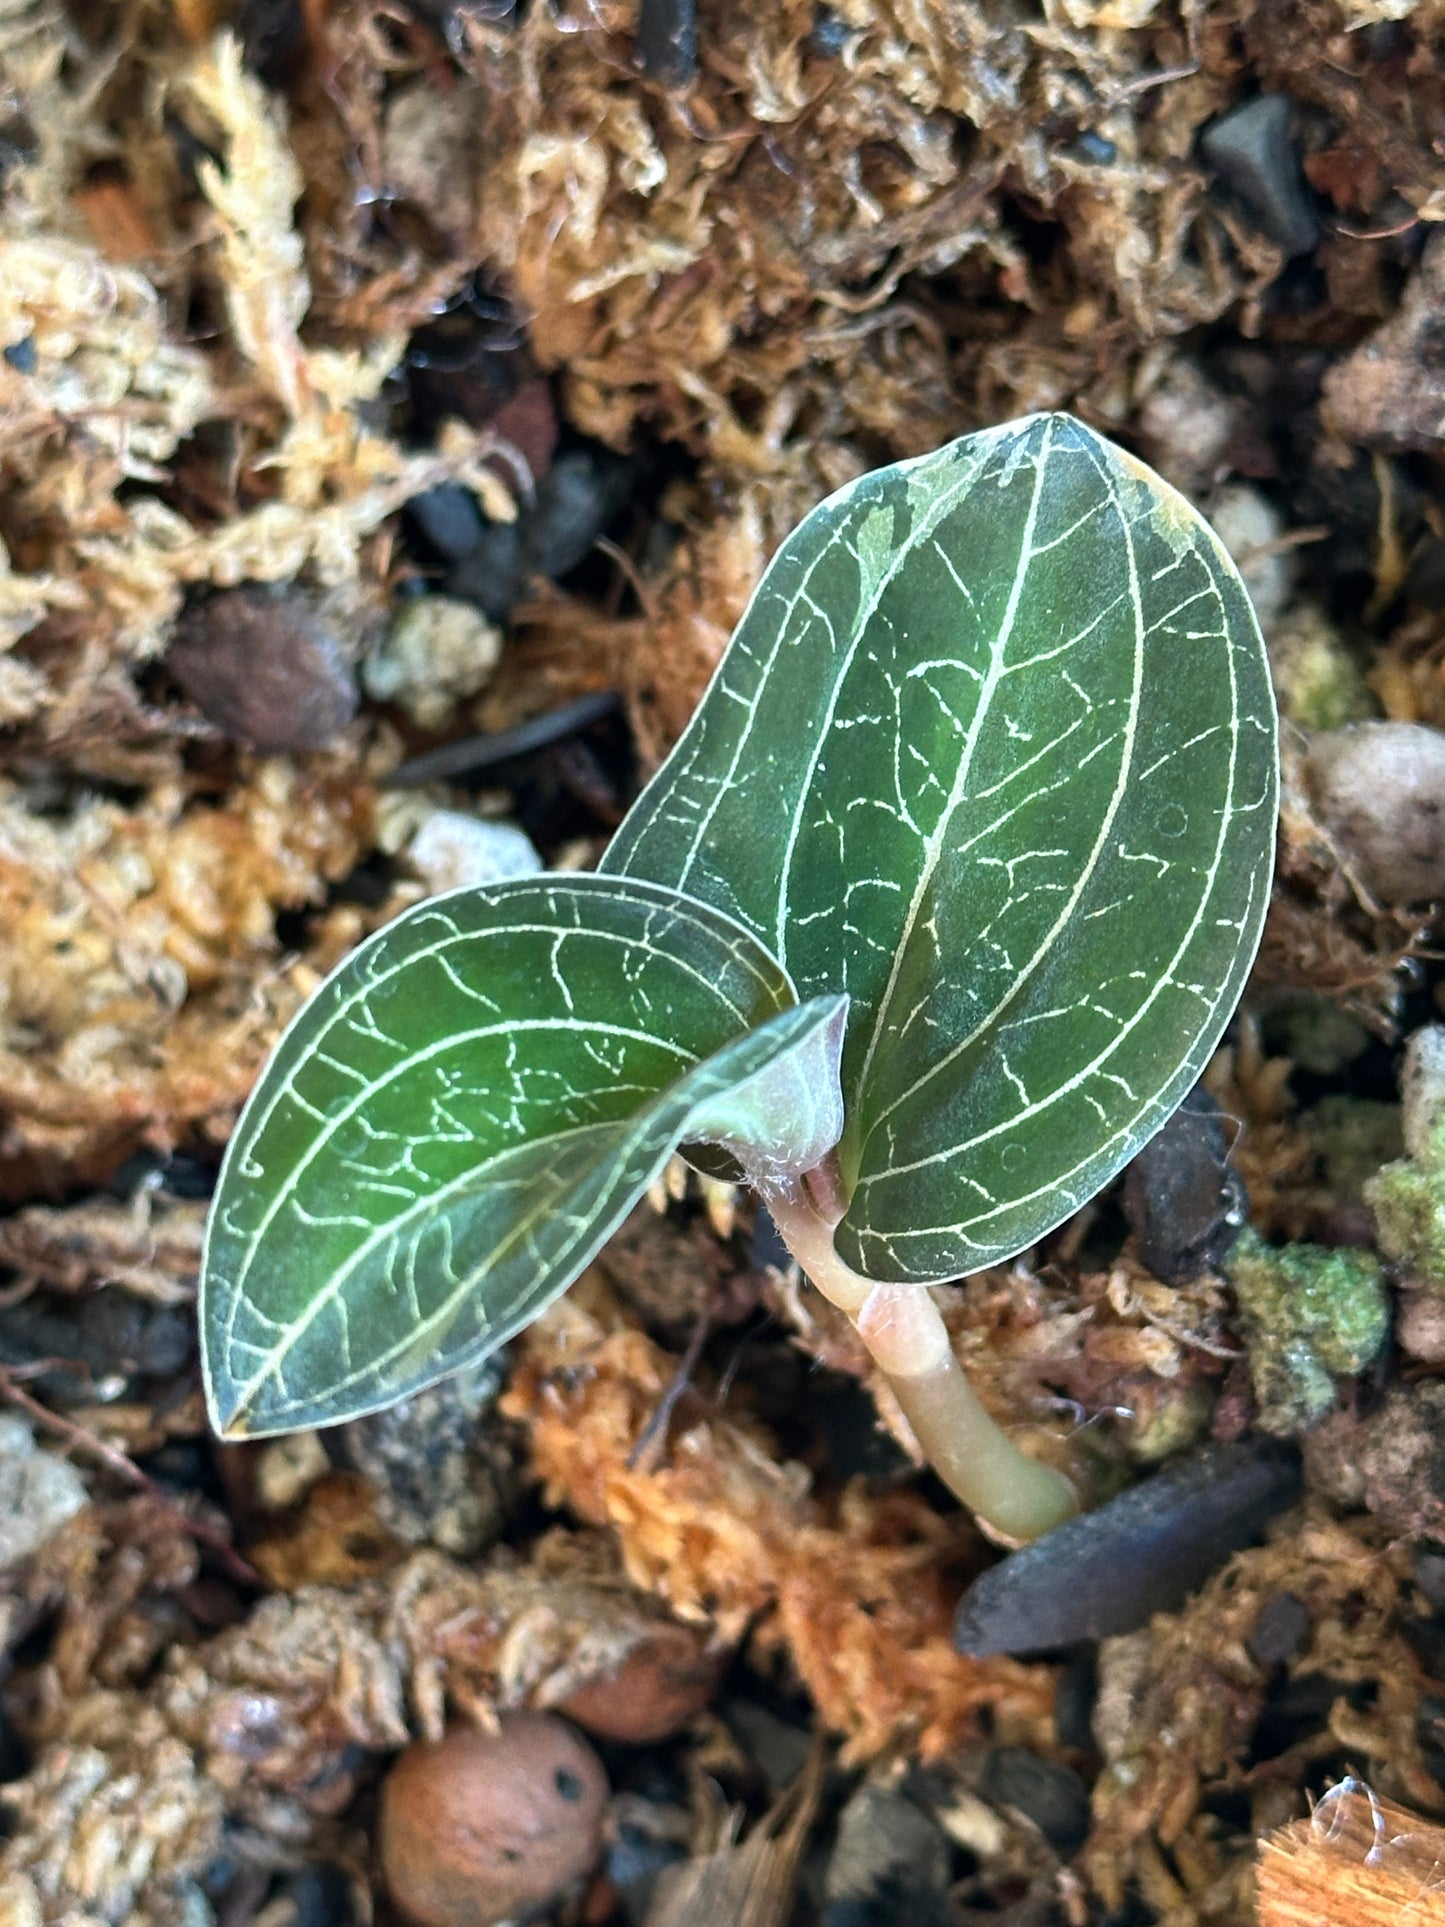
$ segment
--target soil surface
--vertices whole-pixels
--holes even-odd
[[[0,1927],[471,1927],[528,1916],[563,1927],[1149,1927],[1356,1917],[1331,1901],[1283,1912],[1285,1849],[1370,1787],[1415,1843],[1445,1811],[1445,821],[1445,7],[1436,0],[490,0],[20,0],[0,24]],[[814,503],[863,471],[1037,409],[1069,409],[1153,464],[1211,517],[1245,574],[1269,648],[1284,725],[1284,809],[1270,922],[1245,1002],[1190,1103],[1114,1187],[1021,1260],[937,1293],[960,1355],[994,1411],[1067,1451],[1099,1505],[1049,1547],[1005,1558],[931,1479],[852,1331],[801,1281],[747,1195],[676,1166],[564,1300],[496,1359],[378,1416],[278,1441],[220,1445],[200,1400],[194,1305],[207,1203],[236,1114],[284,1024],[357,941],[433,891],[544,867],[588,868],[689,717],[771,552]]]

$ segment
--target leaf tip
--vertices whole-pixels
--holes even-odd
[[[201,1380],[207,1420],[214,1435],[223,1442],[234,1443],[252,1440],[289,1429],[287,1413],[268,1410],[267,1388],[262,1384],[241,1382],[222,1364],[220,1344],[215,1335],[208,1333],[203,1318],[201,1336]]]
[[[217,1385],[209,1373],[204,1373],[204,1394],[207,1417],[213,1433],[224,1442],[239,1442],[255,1436],[254,1417],[248,1401],[234,1385]]]

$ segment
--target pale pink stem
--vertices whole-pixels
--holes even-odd
[[[821,1293],[849,1316],[894,1394],[926,1458],[950,1490],[996,1536],[1014,1544],[1036,1538],[1078,1511],[1078,1495],[1064,1475],[1026,1455],[987,1412],[958,1361],[937,1306],[926,1287],[878,1283],[853,1272],[837,1255],[832,1228],[843,1209],[832,1212],[834,1186],[825,1179],[816,1186],[811,1181],[767,1189],[765,1200],[788,1250]]]

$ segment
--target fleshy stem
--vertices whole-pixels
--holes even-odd
[[[835,1251],[834,1229],[845,1207],[831,1162],[800,1178],[761,1186],[766,1204],[790,1253],[823,1295],[847,1314],[889,1384],[925,1456],[950,1490],[998,1537],[1015,1544],[1034,1539],[1078,1511],[1078,1495],[1064,1475],[1026,1455],[986,1411],[958,1361],[937,1306],[926,1287],[874,1283],[851,1270]]]

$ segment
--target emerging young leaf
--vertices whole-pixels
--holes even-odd
[[[1072,418],[1048,415],[969,437],[933,455],[865,475],[818,507],[779,549],[690,728],[616,836],[603,869],[669,884],[736,917],[779,957],[804,997],[844,991],[852,1002],[842,1079],[848,1120],[838,1158],[849,1205],[835,1238],[840,1257],[870,1279],[943,1281],[1016,1253],[1072,1212],[1150,1138],[1197,1076],[1237,1001],[1267,907],[1276,803],[1275,716],[1266,660],[1251,606],[1223,546],[1186,502],[1145,468]]]
[[[481,1358],[538,1315],[576,1277],[684,1138],[712,1138],[758,1169],[800,1170],[826,1153],[842,1126],[837,1070],[846,1001],[834,995],[800,1007],[775,959],[731,919],[649,883],[582,875],[520,880],[431,900],[391,924],[352,954],[292,1023],[251,1097],[228,1148],[206,1242],[202,1328],[204,1380],[217,1429],[245,1436],[336,1421],[377,1408]]]

